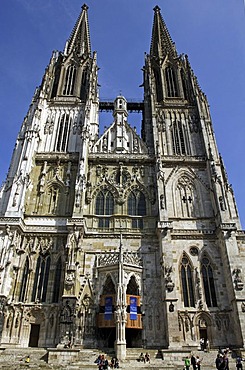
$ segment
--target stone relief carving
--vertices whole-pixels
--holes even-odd
[[[199,129],[198,128],[198,120],[196,116],[194,115],[189,117],[189,122],[190,132],[193,133],[193,132],[197,133]]]
[[[44,127],[44,134],[49,134],[49,135],[53,133],[54,126],[54,122],[52,118],[49,115],[48,117]]]
[[[174,288],[175,285],[173,281],[172,280],[171,274],[173,273],[173,267],[168,265],[164,267],[165,279],[166,290],[169,292],[172,292]]]
[[[39,248],[40,254],[44,255],[49,252],[50,252],[51,248],[52,250],[53,244],[53,238],[51,237],[42,237],[38,238],[37,246],[38,250]]]
[[[71,270],[69,270],[66,272],[65,279],[65,283],[67,287],[67,288],[71,288],[71,285],[72,287],[75,283],[75,271]]]
[[[233,283],[234,283],[235,290],[243,290],[244,282],[243,284],[242,273],[241,269],[237,268],[235,269],[234,269],[232,273],[234,277]]]
[[[61,312],[61,316],[60,321],[62,323],[72,323],[74,315],[74,307],[69,300],[66,300],[64,304],[63,305]]]
[[[242,280],[242,273],[241,269],[237,268],[233,270],[233,271],[234,280],[233,281],[235,289],[236,290],[238,291],[243,290],[244,284]]]
[[[179,310],[178,315],[179,331],[183,331],[184,340],[185,339],[194,340],[194,335],[193,331],[194,325],[193,323],[194,315],[192,317],[191,314],[187,312],[189,311],[181,312]]]

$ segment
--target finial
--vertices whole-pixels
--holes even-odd
[[[160,8],[157,4],[153,9],[155,12],[160,12],[161,9]]]
[[[89,7],[88,6],[88,5],[84,3],[82,7],[82,11],[83,10],[87,11]]]

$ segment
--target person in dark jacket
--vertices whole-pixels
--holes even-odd
[[[192,353],[191,358],[191,364],[193,368],[193,370],[196,370],[196,358]]]

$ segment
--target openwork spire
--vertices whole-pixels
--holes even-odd
[[[68,55],[73,51],[77,51],[75,52],[79,55],[90,55],[91,53],[91,48],[89,30],[88,17],[87,13],[88,7],[85,3],[82,7],[82,8],[81,12],[74,27],[68,40],[66,44],[65,53],[67,55]]]
[[[167,55],[169,55],[173,58],[177,57],[177,54],[175,46],[168,31],[167,27],[161,15],[159,6],[157,6],[153,9],[154,11],[154,18],[153,22],[152,35],[150,51],[150,55],[156,57],[163,58]]]

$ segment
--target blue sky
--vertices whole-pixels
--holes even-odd
[[[113,99],[121,92],[126,98],[142,99],[143,90],[139,86],[142,82],[142,67],[144,63],[144,53],[149,51],[151,36],[154,6],[158,4],[179,53],[188,54],[190,62],[202,89],[208,98],[219,151],[223,158],[230,182],[233,187],[242,223],[245,228],[245,171],[244,167],[245,147],[245,36],[245,25],[244,0],[106,0],[86,0],[89,7],[89,20],[92,49],[98,52],[100,96]],[[76,0],[0,0],[0,110],[1,114],[0,159],[0,183],[5,180],[15,142],[21,124],[27,112],[35,87],[39,85],[53,50],[62,50],[80,12],[83,1]],[[108,124],[112,123],[112,118],[108,116]],[[133,119],[140,122],[140,116]]]

